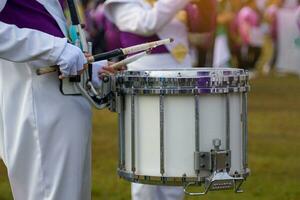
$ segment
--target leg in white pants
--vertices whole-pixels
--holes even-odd
[[[132,200],[183,200],[184,198],[184,194],[183,189],[182,187],[168,186],[158,186],[152,185],[140,184],[132,183]]]
[[[17,64],[0,60],[0,121],[0,145],[2,154],[1,156],[8,169],[8,174],[13,194],[15,200],[87,200],[91,199],[90,186],[90,135],[91,127],[90,123],[91,117],[90,106],[83,97],[77,96],[62,96],[59,90],[59,82],[56,73],[43,76],[36,76],[33,69],[26,64]]]

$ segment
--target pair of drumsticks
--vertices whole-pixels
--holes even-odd
[[[87,63],[91,63],[102,60],[106,60],[115,57],[121,56],[125,56],[135,54],[135,55],[129,57],[114,64],[109,67],[111,67],[115,69],[119,69],[124,66],[137,60],[151,53],[151,50],[159,46],[163,45],[167,45],[175,41],[171,38],[168,39],[160,40],[152,42],[137,45],[125,48],[121,48],[111,51],[87,57]],[[51,67],[46,67],[37,69],[36,73],[38,74],[36,75],[41,75],[57,71],[60,68],[57,66],[49,66]]]

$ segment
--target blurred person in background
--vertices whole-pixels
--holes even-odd
[[[230,42],[229,44],[230,38],[230,26],[233,22],[238,11],[237,11],[240,7],[238,6],[239,0],[219,0],[218,3],[217,29],[216,32],[214,48],[214,50],[213,67],[227,67],[231,65],[231,58],[232,58],[231,54]],[[232,38],[236,39],[236,35]]]
[[[267,2],[267,7],[264,14],[264,18],[267,23],[268,23],[269,27],[269,36],[271,37],[272,45],[272,55],[270,60],[264,65],[262,70],[263,74],[269,74],[269,73],[272,68],[273,70],[275,65],[278,52],[277,29],[277,14],[279,9],[282,5],[283,4],[283,0],[269,0],[271,1]]]
[[[173,38],[174,42],[170,45],[154,49],[151,55],[146,56],[128,65],[128,68],[136,70],[143,69],[190,68],[192,67],[193,59],[191,55],[190,46],[188,36],[188,32],[210,32],[213,28],[215,24],[215,14],[216,0],[201,0],[197,1],[183,0],[107,0],[105,3],[105,13],[107,18],[116,25],[120,32],[120,37],[121,47],[127,47],[129,46],[161,39]],[[184,198],[183,187],[178,187],[156,186],[132,183],[132,198],[135,200],[181,200]],[[191,1],[194,5],[188,5]]]
[[[211,67],[213,62],[213,57],[214,41],[215,29],[213,29],[213,30],[209,32],[201,33],[190,32],[189,31],[188,36],[190,47],[190,52],[192,59],[192,66],[195,67]]]
[[[244,69],[249,70],[249,74],[250,78],[254,78],[256,74],[256,70],[255,68],[258,60],[259,60],[264,39],[264,33],[261,28],[261,18],[259,10],[255,1],[251,0],[246,0],[243,4],[242,8],[239,12],[237,18],[238,32],[241,38],[241,45],[238,57],[239,68],[240,67]]]
[[[84,17],[85,25],[85,29],[87,32],[88,37],[89,41],[93,43],[93,49],[92,53],[93,55],[101,53],[107,51],[107,47],[108,43],[107,42],[106,44],[104,27],[105,27],[103,18],[103,14],[99,15],[99,11],[103,10],[103,4],[104,0],[82,0],[81,2],[83,15]]]
[[[238,29],[238,16],[239,12],[242,7],[242,2],[239,0],[228,0],[227,3],[229,3],[230,13],[225,15],[225,20],[223,19],[222,14],[223,12],[221,11],[218,21],[221,24],[226,24],[227,20],[228,22],[228,42],[230,50],[231,56],[231,60],[232,64],[238,67],[239,67],[238,58],[240,53],[241,44],[242,44]]]
[[[194,62],[192,64],[193,67],[212,67],[213,61],[214,38],[216,29],[217,1],[211,1],[216,4],[213,9],[209,9],[209,8],[205,11],[197,8],[193,3],[189,3],[186,8],[185,11],[187,15],[188,20],[188,38],[190,46],[190,53],[192,57]],[[208,12],[211,16],[210,20],[207,23],[209,24],[199,24],[199,20],[200,22],[204,19],[206,14],[200,12]]]
[[[282,4],[281,4],[283,8],[294,9],[296,9],[298,6],[300,2],[298,1],[300,0],[282,0]]]
[[[173,1],[169,0],[133,0],[108,0],[105,4],[105,11],[107,18],[117,26],[120,31],[120,39],[122,47],[125,47],[145,42],[146,42],[173,37],[175,41],[170,45],[161,47],[154,50],[152,55],[147,56],[129,65],[129,69],[137,69],[142,66],[145,68],[168,68],[191,67],[193,62],[190,50],[190,45],[188,37],[188,26],[189,22],[188,17],[189,13],[186,12],[185,8],[190,0]],[[210,7],[213,7],[210,2],[216,2],[213,0],[204,0],[202,7],[207,7],[209,10],[202,9],[200,13],[197,7],[197,11],[202,18],[200,24],[202,23],[202,27],[198,28],[197,32],[208,32],[212,29],[214,16],[210,14],[214,12]],[[192,10],[192,6],[188,9]],[[193,23],[191,26],[195,26]],[[157,62],[159,59],[160,63]]]
[[[300,0],[298,1],[298,5],[296,17],[297,26],[299,31],[299,36],[295,41],[295,43],[299,49],[300,47]]]
[[[120,32],[118,28],[109,20],[106,17],[104,13],[104,0],[103,0],[96,4],[95,6],[89,13],[89,17],[92,22],[95,26],[95,31],[100,31],[102,35],[95,35],[93,38],[94,41],[97,41],[99,39],[103,39],[104,45],[105,43],[104,51],[110,51],[121,47],[122,46],[120,40]],[[121,58],[114,58],[112,59],[119,60],[123,58]]]
[[[299,53],[300,55],[300,50],[297,45],[297,40],[299,36],[299,32],[297,22],[297,9],[299,6],[299,0],[284,0],[281,7],[278,9],[277,16],[277,34],[278,52],[276,62],[276,72],[282,75],[289,73],[300,75],[300,68],[299,64],[300,60]]]

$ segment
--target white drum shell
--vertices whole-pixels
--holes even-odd
[[[195,99],[194,95],[186,96],[171,96],[166,95],[164,98],[164,166],[165,170],[164,177],[180,177],[184,176],[191,177],[197,177],[194,167],[195,137]],[[160,167],[160,97],[148,95],[134,95],[135,105],[135,175],[152,176],[161,176]],[[210,152],[214,147],[212,141],[215,139],[220,139],[222,143],[220,149],[226,149],[226,94],[207,94],[203,95],[199,95],[199,120],[200,136],[199,140],[200,148],[200,152]],[[229,103],[230,117],[229,121],[230,127],[231,172],[233,174],[234,172],[243,173],[242,151],[242,124],[241,120],[242,112],[242,97],[241,93],[229,93]],[[132,152],[131,145],[131,114],[131,95],[126,95],[124,111],[125,117],[125,170],[130,173],[132,168],[131,163],[132,163],[131,156]],[[200,177],[206,177],[212,172],[201,170]]]

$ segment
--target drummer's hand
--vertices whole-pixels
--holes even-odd
[[[88,57],[92,56],[91,55],[86,53],[84,54],[85,58],[83,62],[83,63],[81,62],[83,65],[81,65],[79,61],[77,64],[82,66],[78,67],[77,68],[78,70],[76,74],[74,73],[76,72],[71,73],[67,73],[63,72],[61,67],[60,65],[61,76],[60,74],[59,79],[63,79],[67,77],[73,77],[71,76],[81,75],[87,68],[88,70],[88,61],[87,63]],[[78,54],[80,54],[79,52]]]
[[[99,72],[99,78],[102,79],[104,79],[102,78],[106,75],[111,75],[115,74],[120,71],[126,70],[127,68],[128,67],[124,66],[116,68],[115,68],[111,66],[115,63],[109,62],[109,65],[107,66],[102,67]]]

